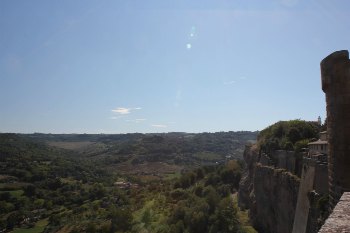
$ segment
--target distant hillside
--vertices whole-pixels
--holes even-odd
[[[242,159],[244,147],[247,143],[255,143],[258,132],[241,131],[235,132],[199,133],[198,134],[182,133],[142,134],[137,133],[133,134],[118,134],[114,135],[102,134],[31,134],[22,136],[38,141],[44,142],[51,146],[71,150],[77,153],[81,156],[86,156],[99,163],[103,163],[114,169],[124,173],[136,172],[140,174],[143,173],[147,175],[157,173],[157,176],[166,173],[172,173],[190,169],[203,165],[207,165],[221,163],[229,159]]]
[[[216,164],[228,155],[232,155],[249,140],[253,140],[255,133],[245,132],[230,133],[194,134],[173,133],[169,134],[97,135],[55,135],[33,134],[29,135],[9,134],[0,134],[0,232],[48,232],[70,233],[83,232],[89,233],[98,232],[127,232],[131,233],[144,232],[174,233],[179,232],[253,232],[247,221],[246,213],[240,213],[236,205],[233,193],[237,190],[242,168],[239,161],[229,160],[224,164]],[[215,164],[211,166],[198,167],[200,164]],[[191,167],[196,169],[187,172]]]

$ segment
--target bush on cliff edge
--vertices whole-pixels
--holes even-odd
[[[289,121],[280,121],[262,130],[258,136],[258,145],[261,151],[265,153],[269,153],[272,151],[281,149],[286,150],[299,150],[304,147],[306,147],[309,142],[317,138],[320,130],[320,126],[316,122],[312,122],[300,120],[291,120]]]

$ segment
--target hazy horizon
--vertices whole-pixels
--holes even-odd
[[[0,134],[25,134],[23,135],[32,134],[42,134],[61,135],[85,135],[83,134],[90,135],[88,134],[95,135],[93,134],[100,135],[116,135],[121,134],[119,135],[130,134],[170,134],[175,133],[192,134],[211,133],[219,133],[238,132],[256,132],[259,130],[254,131],[242,130],[238,130],[236,131],[220,131],[204,132],[206,131],[198,132],[176,132],[178,131],[170,132],[154,132],[144,133],[136,132],[118,133],[73,133],[75,132],[67,133],[58,133],[60,132],[55,133],[51,133],[33,132],[24,133],[18,132],[1,132],[0,130]]]
[[[339,0],[311,0],[231,1],[227,0],[211,1],[175,1],[151,0],[146,2],[134,1],[31,1],[0,1],[0,132],[27,133],[101,133],[108,134],[131,133],[189,132],[252,131],[260,130],[280,120],[299,119],[316,122],[318,115],[324,120],[326,114],[324,94],[321,89],[320,70],[319,64],[324,57],[337,50],[349,49],[350,33],[350,21],[348,17],[350,2]]]

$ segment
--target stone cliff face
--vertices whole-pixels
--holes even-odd
[[[254,198],[250,211],[250,216],[253,224],[259,232],[280,233],[285,233],[292,232],[295,210],[297,202],[299,183],[300,183],[299,178],[286,171],[283,169],[278,169],[268,166],[263,166],[258,163],[255,170],[254,183]]]
[[[270,166],[264,166],[259,163],[260,157],[258,152],[256,146],[246,147],[244,155],[247,167],[240,184],[239,195],[238,193],[240,207],[250,209],[250,218],[254,227],[261,233],[288,233],[292,231],[296,205],[297,204],[298,190],[300,182],[299,178],[284,169],[280,169]]]
[[[246,163],[246,169],[245,169],[240,182],[238,194],[239,200],[238,204],[240,208],[245,209],[250,209],[252,200],[253,198],[250,196],[253,195],[253,180],[255,172],[256,164],[258,162],[259,158],[258,150],[255,144],[254,146],[246,146],[243,156]]]

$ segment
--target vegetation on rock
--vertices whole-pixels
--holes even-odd
[[[316,122],[311,122],[300,120],[292,120],[288,121],[280,121],[266,128],[259,133],[258,138],[258,144],[261,151],[265,153],[269,153],[272,151],[281,149],[284,150],[293,150],[298,151],[306,147],[309,142],[315,140],[318,138],[320,127]]]

